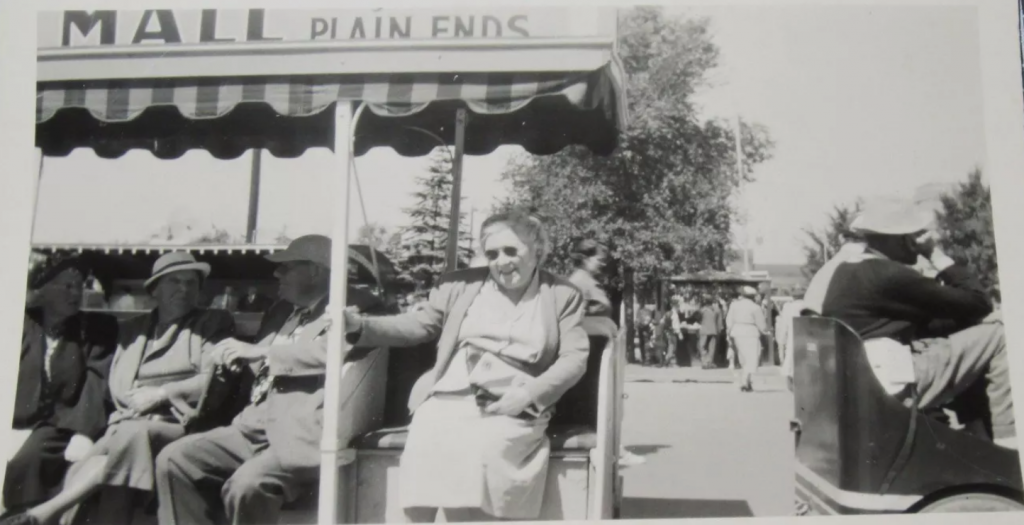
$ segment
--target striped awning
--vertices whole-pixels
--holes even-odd
[[[133,148],[149,149],[160,157],[176,157],[188,149],[205,148],[218,158],[235,158],[248,148],[261,147],[282,158],[300,155],[306,148],[333,146],[333,112],[324,110],[339,102],[360,101],[367,105],[356,132],[356,154],[361,154],[374,146],[391,146],[403,156],[425,155],[439,144],[422,129],[450,142],[453,138],[454,108],[463,106],[470,111],[470,127],[476,123],[477,133],[467,132],[466,152],[483,155],[503,144],[518,144],[535,153],[551,153],[571,144],[584,144],[598,153],[609,153],[626,118],[618,67],[612,63],[596,71],[545,73],[336,75],[289,77],[183,78],[38,83],[37,91],[37,143],[47,155],[64,156],[76,147],[93,147],[101,156],[116,157]]]

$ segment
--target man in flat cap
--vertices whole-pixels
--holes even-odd
[[[853,328],[864,340],[868,359],[878,378],[887,391],[910,406],[916,398],[919,407],[926,409],[946,406],[955,401],[966,406],[967,397],[976,392],[987,407],[968,413],[958,413],[958,420],[984,418],[996,444],[1016,449],[1016,431],[1003,326],[992,313],[992,305],[976,277],[944,253],[938,244],[938,236],[933,230],[934,217],[911,203],[891,202],[868,207],[851,223],[851,230],[863,238],[863,244],[851,244],[817,274],[808,288],[807,304],[824,316],[839,319]],[[920,257],[929,262],[937,275],[929,279],[913,269]]]
[[[256,375],[249,404],[230,425],[182,439],[163,451],[158,458],[159,524],[233,524],[276,523],[282,504],[298,497],[297,490],[318,478],[328,331],[332,324],[326,312],[330,282],[331,239],[318,235],[308,235],[295,239],[285,250],[266,257],[279,265],[276,273],[281,301],[272,306],[264,316],[255,346],[232,339],[218,346],[217,362],[230,366],[250,366]],[[349,302],[365,309],[376,299],[368,294],[351,288]]]

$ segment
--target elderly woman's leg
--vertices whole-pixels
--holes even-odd
[[[134,511],[133,501],[124,499],[118,489],[135,489],[131,491],[152,492],[154,455],[168,443],[185,434],[181,425],[142,420],[127,420],[108,428],[107,433],[96,446],[101,448],[103,454],[90,457],[75,465],[70,471],[63,491],[56,497],[34,508],[27,513],[43,523],[50,523],[83,501],[103,485],[114,488],[114,492],[100,499],[94,509],[102,518],[99,523],[128,523]]]
[[[103,473],[107,460],[107,456],[92,456],[82,461],[70,472],[64,488],[57,496],[27,511],[26,514],[34,518],[39,522],[45,524],[54,522],[65,512],[69,510],[90,495],[101,485]]]
[[[55,488],[60,487],[68,469],[64,454],[72,432],[45,426],[33,430],[22,442],[7,464],[3,495],[5,511],[17,512],[26,510],[46,500]]]
[[[103,485],[80,505],[64,514],[60,521],[60,525],[80,525],[103,524],[107,523],[129,525],[133,522],[136,512],[145,505],[148,498],[148,493],[126,487]]]
[[[757,369],[761,346],[759,337],[750,336],[733,338],[734,339],[742,371],[739,387],[743,391],[752,391],[752,378]]]

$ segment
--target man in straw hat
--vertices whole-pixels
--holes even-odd
[[[318,478],[327,342],[331,322],[326,312],[331,273],[331,239],[320,235],[308,235],[296,239],[283,251],[268,255],[267,259],[280,265],[274,274],[278,278],[280,300],[264,315],[255,346],[231,338],[218,346],[216,361],[229,366],[250,366],[256,375],[249,404],[229,426],[188,437],[167,448],[157,459],[158,490],[160,502],[158,517],[161,524],[276,523],[282,504],[297,497],[297,489]],[[367,303],[370,299],[350,288],[350,302]],[[222,488],[210,493],[211,484]]]
[[[977,391],[987,407],[974,413],[957,413],[961,422],[983,418],[997,444],[1016,449],[1016,431],[1003,326],[991,313],[992,306],[977,278],[943,252],[933,229],[934,217],[910,203],[890,202],[867,208],[851,223],[851,229],[865,239],[861,249],[848,250],[814,277],[808,291],[808,299],[815,293],[822,315],[839,319],[853,328],[864,340],[868,358],[879,380],[888,392],[907,404],[927,408],[947,406],[955,400],[962,404]],[[938,274],[929,279],[911,268],[920,258],[926,260]]]

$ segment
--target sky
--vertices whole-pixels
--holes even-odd
[[[672,8],[671,14],[709,17],[721,60],[696,100],[707,118],[741,118],[766,126],[777,145],[773,159],[754,168],[755,182],[746,185],[738,202],[747,220],[738,237],[752,242],[756,263],[802,263],[801,228],[824,224],[831,206],[851,202],[858,197],[912,195],[918,186],[964,180],[971,169],[986,164],[976,10],[963,6],[923,7],[878,6],[778,7],[743,6],[722,8]],[[115,160],[98,159],[90,150],[77,150],[67,158],[46,158],[39,194],[34,236],[36,242],[140,242],[172,221],[207,230],[215,226],[242,236],[247,214],[250,156],[230,161],[215,160],[204,151],[193,151],[176,160],[162,161],[140,150]],[[268,242],[278,234],[330,233],[333,202],[328,189],[335,169],[329,150],[314,148],[298,159],[277,159],[264,153],[259,222],[260,239]],[[411,205],[415,177],[425,172],[429,160],[402,158],[389,149],[377,148],[355,161],[369,220],[392,229],[408,224],[402,210]],[[499,175],[510,157],[523,151],[517,147],[504,147],[487,156],[465,158],[463,186],[467,209],[478,208],[477,225],[495,200],[506,194]],[[365,222],[354,193],[350,236]]]

